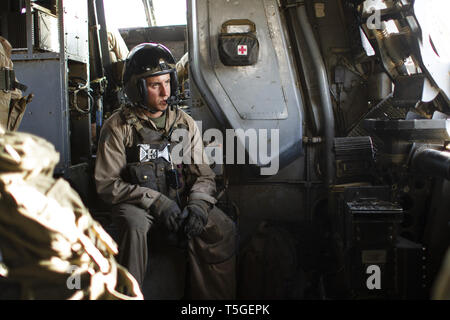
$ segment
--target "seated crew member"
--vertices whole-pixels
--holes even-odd
[[[194,299],[233,299],[235,295],[235,227],[233,221],[215,206],[215,175],[207,163],[200,131],[192,118],[175,105],[177,85],[175,61],[169,50],[161,44],[143,43],[132,49],[125,63],[123,78],[124,90],[129,102],[116,111],[103,125],[99,141],[95,171],[95,177],[98,194],[107,202],[111,204],[113,220],[119,230],[119,262],[128,268],[142,286],[148,262],[148,232],[153,228],[162,227],[173,233],[181,230],[188,240],[188,272],[186,297]],[[173,134],[178,128],[187,132],[192,161],[175,164],[169,152],[178,144]]]

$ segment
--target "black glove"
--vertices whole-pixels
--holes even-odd
[[[186,221],[184,225],[184,231],[188,239],[200,235],[203,231],[207,223],[208,219],[208,212],[211,206],[206,202],[202,200],[191,200],[186,207],[185,207],[181,216],[186,217]]]
[[[180,219],[181,212],[180,208],[176,202],[161,194],[159,198],[154,201],[150,208],[151,212],[154,214],[155,218],[163,222],[167,229],[171,232],[177,232],[181,223],[181,217]]]

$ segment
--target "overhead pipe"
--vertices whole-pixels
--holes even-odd
[[[323,58],[307,15],[305,1],[297,1],[296,14],[301,27],[297,32],[301,32],[306,42],[306,48],[309,52],[315,74],[315,79],[318,90],[319,99],[321,108],[320,126],[323,139],[323,148],[325,163],[325,177],[324,182],[328,196],[326,217],[328,217],[330,224],[330,246],[337,263],[336,270],[342,267],[343,262],[341,257],[343,256],[342,241],[339,235],[339,220],[336,211],[335,203],[332,199],[331,194],[335,178],[335,158],[333,149],[334,145],[335,131],[335,122],[327,74]],[[303,50],[300,46],[299,50]]]
[[[325,185],[329,191],[334,183],[335,172],[333,150],[333,143],[335,135],[335,129],[333,109],[329,87],[327,74],[322,55],[314,35],[314,33],[308,18],[304,1],[301,1],[297,3],[296,11],[298,20],[305,40],[313,62],[313,67],[316,74],[316,79],[320,95],[320,100],[322,107],[322,117],[321,117],[324,140],[324,150],[326,162],[325,171]]]

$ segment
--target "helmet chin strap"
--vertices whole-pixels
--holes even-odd
[[[160,111],[158,110],[157,110],[151,107],[147,107],[146,110],[153,114],[155,114]],[[164,109],[163,114],[165,111]]]

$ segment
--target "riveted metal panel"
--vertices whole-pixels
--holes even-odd
[[[270,134],[272,129],[279,131],[279,150],[272,150],[268,156],[271,161],[278,159],[281,168],[303,154],[302,147],[303,103],[298,86],[298,82],[286,28],[277,0],[254,0],[238,1],[216,0],[190,0],[188,4],[188,29],[190,65],[193,87],[197,87],[201,97],[193,96],[193,100],[204,99],[214,116],[224,127],[245,130],[251,129],[256,131],[264,129]],[[237,67],[225,66],[220,61],[218,50],[218,38],[223,22],[234,19],[247,19],[254,22],[259,43],[260,56],[257,63],[252,66]],[[261,166],[265,165],[258,156],[249,152],[249,162]],[[237,143],[249,150],[245,137],[237,137]],[[266,141],[271,143],[271,136]]]
[[[256,29],[256,36],[260,45],[258,61],[255,65],[232,67],[226,66],[220,61],[217,48],[217,37],[213,36],[210,38],[211,54],[211,62],[220,85],[227,93],[233,105],[242,118],[251,120],[266,119],[284,119],[288,118],[287,101],[285,94],[285,85],[282,80],[283,74],[283,65],[278,62],[284,54],[280,51],[283,47],[278,12],[275,1],[247,0],[245,2],[209,1],[210,29],[213,34],[219,34],[222,25],[225,21],[233,19],[248,19],[255,23]],[[243,10],[236,9],[243,6]]]
[[[87,0],[65,0],[63,4],[64,8],[64,34],[65,38],[64,41],[66,54],[69,59],[80,62],[87,63],[89,58],[88,28],[88,21]]]
[[[53,144],[55,148],[60,154],[60,161],[55,171],[62,171],[70,165],[70,153],[68,117],[68,113],[65,94],[66,95],[64,79],[61,75],[61,69],[60,60],[54,59],[50,60],[30,60],[14,61],[17,78],[22,80],[29,88],[26,93],[34,93],[33,101],[28,105],[20,127],[19,131],[31,133],[44,138]]]

